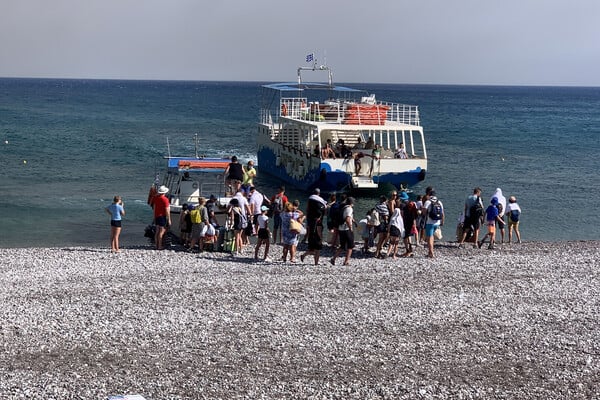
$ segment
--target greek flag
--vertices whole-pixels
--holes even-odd
[[[314,58],[314,54],[312,53],[311,53],[306,56],[306,60],[307,64],[308,62],[312,62]]]

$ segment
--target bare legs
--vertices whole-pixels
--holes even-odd
[[[264,243],[265,246],[265,251],[263,259],[265,261],[269,252],[270,245],[270,241],[269,238],[265,238],[267,239],[258,239],[258,240],[255,247],[255,259],[259,260],[258,259],[258,255],[260,248]]]
[[[286,262],[288,254],[289,253],[290,258],[290,262],[295,262],[295,258],[297,246],[296,245],[292,245],[284,244],[283,247],[283,252],[282,261]]]
[[[513,227],[515,232],[518,244],[519,243],[521,243],[521,239],[519,229],[519,224],[517,223],[510,223],[508,227],[508,243],[511,243],[512,239],[512,235]]]
[[[120,251],[119,246],[119,238],[121,230],[121,227],[117,227],[111,226],[111,251],[116,253]]]
[[[156,226],[155,242],[157,251],[158,250],[162,250],[163,248],[163,238],[166,231],[166,227],[162,226]]]

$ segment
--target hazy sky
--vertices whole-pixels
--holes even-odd
[[[546,85],[575,85],[600,86],[600,1],[596,0],[377,0],[359,1],[213,0],[0,0],[0,77],[40,77],[262,81],[295,80],[297,66],[306,65],[305,56],[313,51],[320,63],[325,61],[334,69],[334,80],[338,82]]]

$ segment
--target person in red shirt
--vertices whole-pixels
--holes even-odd
[[[169,191],[165,185],[159,187],[157,193],[152,202],[154,213],[154,221],[156,226],[155,243],[157,250],[163,250],[163,238],[166,231],[171,224],[170,209],[170,204],[169,199],[164,195]]]

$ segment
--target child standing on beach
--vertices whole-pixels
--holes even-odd
[[[511,243],[512,237],[512,230],[514,229],[518,243],[521,243],[521,238],[519,230],[519,225],[521,210],[518,204],[515,196],[510,196],[508,204],[506,210],[506,214],[508,217],[508,243]]]
[[[111,217],[111,252],[117,253],[120,251],[119,246],[119,238],[122,226],[122,218],[125,214],[123,202],[121,196],[114,196],[113,203],[109,206],[104,209]]]
[[[483,238],[482,240],[478,242],[478,247],[481,248],[483,244],[486,240],[486,238],[490,237],[490,243],[487,249],[494,250],[495,229],[496,221],[500,226],[504,226],[504,222],[499,215],[498,206],[498,198],[494,197],[491,199],[491,203],[486,210],[486,223],[488,230],[487,234]]]
[[[270,244],[270,233],[268,227],[268,219],[267,212],[269,211],[269,207],[265,206],[260,206],[261,214],[257,218],[258,230],[257,235],[258,239],[255,248],[255,260],[259,260],[258,254],[261,246],[265,244],[265,251],[263,261],[267,260]]]

